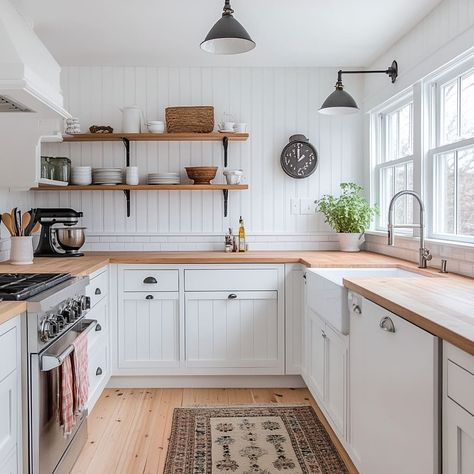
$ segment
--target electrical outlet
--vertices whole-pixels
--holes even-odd
[[[315,212],[315,206],[314,199],[310,198],[301,198],[300,201],[300,213],[304,215],[308,215],[316,213]]]
[[[290,201],[290,209],[291,215],[299,215],[300,213],[300,200],[297,198],[291,198]]]

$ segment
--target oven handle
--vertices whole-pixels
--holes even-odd
[[[62,365],[63,361],[74,351],[74,347],[71,343],[64,351],[58,355],[50,354],[46,354],[41,357],[41,371],[44,372],[50,371]],[[83,325],[85,323],[89,325],[79,334],[86,334],[90,332],[97,324],[97,320],[91,320],[87,319],[82,321]]]

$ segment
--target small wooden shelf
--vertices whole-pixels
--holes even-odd
[[[222,133],[218,132],[204,133],[123,133],[97,134],[88,133],[69,135],[63,135],[63,142],[80,142],[103,141],[121,141],[125,140],[134,141],[222,141],[225,137],[230,141],[246,141],[249,137],[249,133]]]
[[[41,186],[30,189],[34,191],[89,191],[116,191],[120,190],[123,191],[127,190],[131,191],[135,190],[139,191],[164,190],[181,191],[186,190],[191,191],[214,190],[243,190],[248,189],[248,184],[234,185],[221,184],[199,185],[188,184],[170,185],[133,185],[119,184],[117,185],[91,185],[81,186],[77,185],[61,186],[39,185]]]

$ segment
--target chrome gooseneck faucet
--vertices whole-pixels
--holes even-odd
[[[388,245],[393,246],[395,241],[394,238],[394,228],[418,228],[420,232],[419,264],[419,268],[427,268],[427,262],[431,260],[432,256],[429,250],[425,248],[424,235],[424,215],[425,209],[420,196],[416,192],[409,190],[402,190],[393,196],[390,202],[388,214]],[[393,223],[394,217],[393,212],[395,203],[400,197],[405,195],[411,195],[418,201],[420,210],[419,224],[404,224],[396,225]]]

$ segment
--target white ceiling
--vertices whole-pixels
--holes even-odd
[[[232,0],[236,17],[246,28],[257,45],[255,51],[237,56],[213,56],[200,50],[199,45],[221,13],[224,0],[12,0],[27,19],[33,23],[36,32],[61,65],[114,65],[261,66],[364,66],[369,64],[432,10],[441,0]]]

